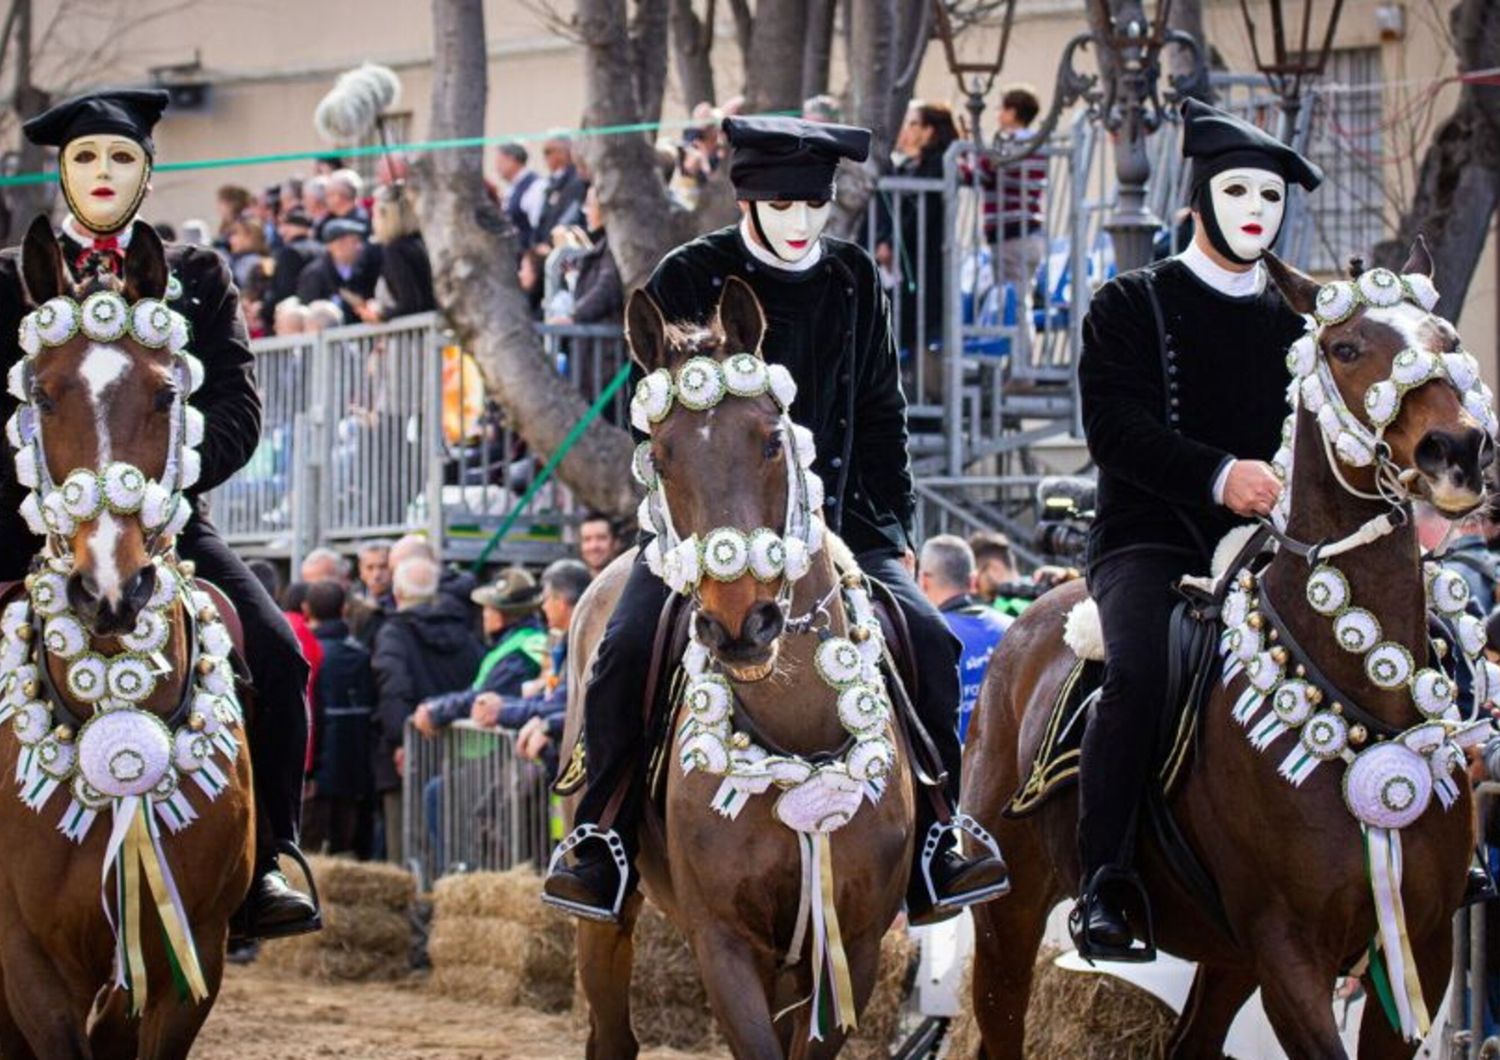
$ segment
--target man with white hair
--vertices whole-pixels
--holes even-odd
[[[349,565],[346,559],[338,553],[328,547],[318,547],[309,552],[302,562],[299,569],[300,580],[309,584],[314,584],[321,581],[334,581],[346,587],[349,579]]]
[[[476,613],[471,598],[474,591],[478,586],[478,581],[470,571],[442,567],[438,550],[424,534],[410,533],[401,537],[390,547],[389,566],[392,571],[409,558],[422,557],[439,566],[441,571],[439,591],[445,597],[457,603],[466,615],[473,619]]]
[[[968,725],[991,657],[1010,622],[1009,618],[990,607],[973,595],[977,572],[974,554],[966,541],[954,535],[937,535],[927,540],[922,548],[918,571],[918,583],[925,597],[937,608],[952,631],[962,643],[959,667],[960,681],[960,700],[958,727],[960,741],[966,738]]]
[[[364,187],[363,179],[356,171],[349,169],[339,169],[330,174],[327,179],[325,195],[328,209],[328,217],[319,224],[316,234],[321,238],[323,225],[334,219],[350,220],[361,224],[367,235],[370,229],[370,215],[360,202]]]
[[[372,661],[378,693],[375,723],[374,780],[384,810],[386,858],[397,865],[404,860],[401,833],[402,745],[405,722],[422,700],[470,684],[484,656],[484,647],[470,626],[467,612],[441,593],[442,568],[431,556],[411,555],[393,565],[393,592],[398,610],[386,618],[375,637]]]

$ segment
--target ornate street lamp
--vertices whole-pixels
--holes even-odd
[[[1323,75],[1344,0],[1331,0],[1326,9],[1327,23],[1319,45],[1313,38],[1315,0],[1302,0],[1300,34],[1289,42],[1284,0],[1265,0],[1269,10],[1271,30],[1268,55],[1263,49],[1249,0],[1240,0],[1240,6],[1256,66],[1265,76],[1279,100],[1281,112],[1279,138],[1288,143],[1292,143],[1302,105],[1303,91],[1308,82]]]
[[[1013,22],[1016,0],[933,0],[936,32],[943,43],[948,66],[967,98],[966,105],[970,118],[968,135],[977,146],[981,143],[980,118],[985,106],[985,99],[992,90],[1003,66]],[[973,47],[965,43],[977,36],[972,31],[979,22],[1003,7],[1004,12],[997,49],[992,58],[982,53],[976,55]]]

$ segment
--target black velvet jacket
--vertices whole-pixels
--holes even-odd
[[[198,497],[222,483],[248,462],[260,440],[262,406],[255,379],[254,363],[237,291],[228,269],[218,254],[208,248],[175,244],[167,247],[168,267],[182,285],[181,296],[168,304],[187,318],[191,329],[190,349],[204,364],[206,381],[190,401],[205,417],[205,438],[199,449],[202,460],[201,477],[192,492],[199,518],[206,517],[206,503]],[[26,491],[15,482],[14,463],[8,451],[0,462],[0,579],[21,578],[37,542],[17,512]],[[29,309],[20,275],[19,248],[0,251],[0,372],[6,371],[22,355],[18,342],[19,321]],[[83,249],[64,233],[58,237],[69,266]],[[8,392],[0,394],[0,420],[8,420],[17,402]]]
[[[1204,284],[1181,262],[1170,259],[1117,277],[1096,291],[1084,322],[1079,378],[1088,450],[1099,468],[1098,511],[1090,536],[1090,562],[1133,548],[1174,548],[1200,557],[1204,570],[1215,543],[1242,519],[1213,500],[1213,485],[1230,459],[1270,459],[1278,447],[1290,376],[1284,362],[1286,351],[1304,324],[1269,283],[1260,294],[1243,298],[1228,297]],[[1167,338],[1162,349],[1147,286],[1155,285]]]
[[[860,246],[824,236],[822,261],[802,273],[770,268],[751,257],[736,226],[709,233],[676,249],[661,262],[646,286],[668,321],[706,323],[715,312],[725,278],[735,275],[749,283],[762,304],[768,324],[761,351],[769,362],[785,364],[799,387],[791,413],[795,421],[813,431],[817,452],[814,468],[826,484],[825,518],[856,553],[877,549],[898,552],[911,547],[914,496],[907,449],[906,409],[887,301],[873,261]]]

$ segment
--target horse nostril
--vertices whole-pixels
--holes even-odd
[[[1446,432],[1433,430],[1426,433],[1419,442],[1414,453],[1415,462],[1419,470],[1432,477],[1436,477],[1446,472],[1453,462],[1453,437]]]
[[[717,620],[700,611],[695,620],[698,639],[709,649],[716,650],[724,648],[732,639],[723,625]]]
[[[82,612],[89,611],[96,607],[99,601],[99,585],[94,576],[86,571],[76,571],[68,579],[66,585],[66,595],[69,603],[75,611]]]
[[[742,639],[757,648],[765,648],[777,639],[783,628],[784,616],[780,607],[772,601],[761,601],[752,606],[744,621],[742,628]]]

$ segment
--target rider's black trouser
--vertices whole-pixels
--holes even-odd
[[[308,731],[306,695],[309,668],[291,626],[265,588],[211,526],[195,516],[178,539],[178,554],[196,563],[196,574],[218,585],[235,606],[244,631],[246,660],[255,690],[248,735],[257,804],[257,848],[262,861],[273,852],[277,841],[298,842]]]
[[[635,832],[642,806],[646,757],[643,751],[641,698],[647,681],[652,646],[659,616],[670,591],[638,557],[600,641],[585,695],[584,734],[588,785],[579,802],[576,823],[597,823],[628,771],[633,781],[614,822],[633,858],[636,848]],[[926,600],[896,555],[888,552],[867,552],[857,557],[862,570],[888,587],[905,615],[920,669],[919,692],[915,707],[938,752],[948,776],[947,791],[950,801],[957,798],[961,751],[957,733],[959,690],[958,665],[961,646],[936,608]]]
[[[1128,866],[1133,854],[1134,824],[1152,766],[1166,695],[1170,614],[1178,599],[1171,586],[1196,565],[1191,554],[1179,551],[1140,549],[1108,556],[1095,564],[1089,574],[1089,588],[1099,608],[1107,658],[1103,688],[1086,726],[1080,763],[1079,849],[1085,885],[1101,866]]]

